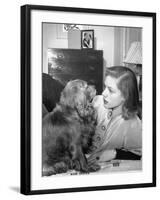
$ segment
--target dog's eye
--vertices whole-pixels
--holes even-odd
[[[83,104],[79,104],[79,108],[83,108]]]

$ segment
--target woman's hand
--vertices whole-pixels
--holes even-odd
[[[90,165],[90,164],[102,162],[108,161],[114,159],[115,159],[116,155],[116,150],[102,150],[104,151],[94,153],[89,156],[87,160],[88,160],[88,164]]]

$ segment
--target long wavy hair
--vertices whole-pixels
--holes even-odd
[[[129,119],[133,117],[138,113],[139,95],[137,81],[136,77],[133,71],[130,69],[126,67],[120,66],[114,66],[106,69],[106,77],[109,76],[113,77],[117,79],[118,79],[117,86],[120,91],[125,99],[125,101],[122,107],[122,115],[124,119]]]

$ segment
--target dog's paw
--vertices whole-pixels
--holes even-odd
[[[97,164],[93,164],[89,166],[89,172],[95,172],[99,170],[100,170],[100,166]]]
[[[74,160],[73,165],[73,169],[82,173],[88,173],[89,171],[88,165],[83,165],[83,167],[79,160]]]
[[[54,165],[54,169],[56,173],[63,173],[67,172],[68,168],[68,166],[63,162],[59,162]]]
[[[68,168],[69,169],[67,165],[63,162],[57,162],[59,163],[55,163],[53,166],[45,167],[43,169],[42,176],[48,176],[55,175],[60,173],[64,173],[67,172]]]
[[[73,169],[77,171],[80,171],[81,169],[80,162],[78,160],[74,160],[72,164]]]
[[[49,176],[57,174],[56,173],[53,167],[45,167],[44,169],[43,167],[42,176]]]

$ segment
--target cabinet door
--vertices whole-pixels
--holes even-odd
[[[101,51],[89,50],[85,50],[55,49],[49,49],[48,52],[49,57],[48,58],[48,71],[51,76],[55,79],[57,79],[62,83],[65,85],[69,80],[80,79],[84,80],[96,86],[99,95],[102,91],[102,87],[103,83],[102,84],[103,78],[103,52]]]

